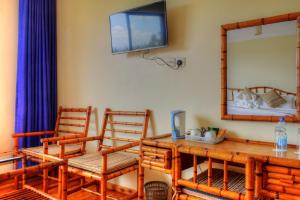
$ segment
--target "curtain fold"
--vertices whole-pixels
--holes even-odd
[[[15,129],[15,133],[38,131],[53,130],[55,123],[57,107],[57,75],[56,52],[56,0],[19,0],[19,17],[18,50],[17,82],[16,93]],[[39,145],[40,137],[31,137],[19,140],[20,148],[36,146]]]

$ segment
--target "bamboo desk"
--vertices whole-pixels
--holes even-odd
[[[197,155],[208,157],[212,155],[218,155],[217,159],[231,161],[229,160],[237,156],[245,156],[253,158],[255,161],[255,196],[261,198],[266,197],[275,199],[294,200],[300,200],[300,157],[294,153],[296,150],[295,146],[289,146],[288,151],[284,153],[279,154],[273,151],[274,146],[273,143],[246,140],[240,139],[226,138],[224,142],[214,145],[206,144],[180,139],[175,141],[170,137],[166,137],[166,138],[154,139],[155,140],[147,139],[142,140],[142,146],[140,166],[141,178],[143,178],[143,172],[144,168],[155,170],[172,175],[172,188],[174,189],[176,184],[175,175],[175,167],[176,169],[175,156],[176,152],[178,149],[188,154],[181,154],[183,160],[181,169],[185,169],[193,166],[193,157],[187,153],[193,153],[197,152]]]

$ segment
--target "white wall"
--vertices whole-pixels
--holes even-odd
[[[0,152],[12,150],[12,142],[11,135],[14,130],[14,119],[15,103],[16,79],[17,57],[18,33],[18,0],[0,0],[0,73],[0,138]]]
[[[265,86],[272,87],[291,92],[296,92],[296,85],[297,81],[296,74],[296,60],[297,38],[295,35],[290,36],[284,36],[242,41],[228,44],[228,88],[240,88],[260,86]]]
[[[139,58],[139,53],[116,55],[111,55],[108,16],[114,12],[151,2],[155,0],[132,0],[128,1],[120,0],[64,0],[58,2],[58,82],[59,104],[76,106],[91,105],[97,108],[100,122],[105,106],[115,109],[136,110],[147,108],[152,109],[154,118],[156,133],[170,132],[169,112],[175,109],[183,109],[187,111],[187,128],[211,125],[228,129],[233,136],[259,140],[273,141],[274,123],[256,122],[224,121],[220,120],[220,25],[235,22],[299,11],[300,7],[300,0],[248,0],[167,0],[170,47],[153,51],[154,54],[161,56],[187,56],[187,67],[181,71],[174,71],[165,67],[159,66]],[[292,124],[288,126],[290,144],[294,142],[299,124]],[[130,187],[134,186],[134,179],[126,179],[121,183]],[[95,134],[96,130],[95,121],[92,120],[90,134]],[[165,178],[147,173],[148,180],[159,178]]]

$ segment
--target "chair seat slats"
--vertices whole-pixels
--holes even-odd
[[[74,154],[80,152],[80,147],[82,147],[78,144],[69,144],[65,146],[65,154],[67,155]],[[60,152],[60,146],[55,144],[52,144],[48,146],[48,154],[54,156],[58,156]],[[43,154],[44,148],[43,150],[43,146],[36,146],[38,147],[33,147],[24,149],[23,151],[27,153],[30,152],[38,154]]]
[[[102,157],[99,152],[95,152],[97,153],[92,153],[86,154],[82,156],[75,157],[68,160],[68,164],[73,167],[74,167],[100,174],[102,169]],[[137,163],[137,157],[127,153],[121,152],[115,152],[117,153],[108,154],[107,173],[110,173],[133,165]]]

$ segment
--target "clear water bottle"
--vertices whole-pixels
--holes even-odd
[[[276,125],[275,130],[275,150],[279,152],[282,152],[287,151],[287,141],[286,124],[284,118],[280,118],[280,120],[278,124]]]

